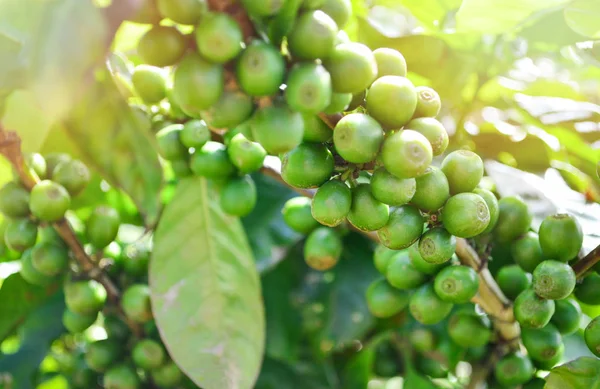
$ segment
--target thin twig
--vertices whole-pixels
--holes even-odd
[[[574,263],[572,267],[578,279],[582,277],[594,266],[600,262],[600,244],[597,247],[575,263]]]

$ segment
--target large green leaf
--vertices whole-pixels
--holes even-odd
[[[323,369],[318,365],[311,363],[298,363],[291,365],[267,358],[265,361],[258,380],[255,389],[325,389],[333,387],[324,379]]]
[[[241,224],[238,220],[223,213],[218,204],[218,192],[203,178],[188,178],[179,183],[176,194],[164,211],[154,237],[154,246],[149,275],[154,316],[163,340],[172,358],[195,383],[206,389],[252,389],[258,373],[264,349],[265,325],[260,283],[252,254]]]
[[[16,327],[26,319],[27,315],[56,291],[56,286],[45,288],[32,285],[23,280],[19,272],[11,275],[3,281],[0,290],[0,342],[14,331]]]
[[[90,88],[74,108],[64,126],[64,136],[68,137],[84,160],[93,167],[112,185],[121,189],[130,196],[138,208],[148,226],[155,225],[161,208],[160,193],[163,184],[162,169],[154,146],[155,141],[148,120],[132,109],[121,96],[109,73],[103,70],[97,76],[97,80]]]
[[[592,357],[582,357],[575,360],[552,369],[549,375],[546,379],[546,384],[545,389],[600,389],[600,360]]]
[[[456,16],[457,26],[457,32],[472,32],[492,34],[499,34],[508,32],[519,25],[535,13],[543,10],[561,6],[569,2],[571,0],[464,0]]]
[[[564,11],[565,19],[567,23],[575,32],[593,39],[600,39],[600,2],[596,0],[576,0],[567,6]]]

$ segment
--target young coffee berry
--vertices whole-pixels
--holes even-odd
[[[45,180],[37,183],[31,191],[29,206],[33,215],[42,221],[53,222],[57,221],[63,218],[71,203],[71,199],[67,190],[61,185],[49,180]]]

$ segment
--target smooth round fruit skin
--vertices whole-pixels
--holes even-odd
[[[57,280],[50,278],[44,275],[38,271],[33,267],[31,254],[31,250],[26,250],[21,257],[21,265],[20,274],[23,279],[30,284],[35,285],[42,286],[46,286]]]
[[[333,132],[331,128],[325,123],[316,115],[303,115],[304,127],[303,141],[308,142],[323,143],[331,140],[333,136]]]
[[[384,76],[397,76],[406,77],[407,73],[407,65],[406,60],[400,52],[396,50],[388,48],[379,48],[373,51],[376,60],[378,72],[376,78],[378,79]]]
[[[181,382],[183,378],[183,374],[176,364],[174,362],[170,362],[165,364],[157,369],[152,371],[151,374],[154,383],[160,387],[167,388],[175,387]]]
[[[222,210],[233,216],[242,217],[248,215],[253,210],[256,205],[257,199],[257,190],[253,179],[248,175],[241,177],[232,179],[227,182],[223,188],[220,197],[220,203]]]
[[[574,294],[578,300],[585,304],[592,305],[600,305],[600,293],[597,292],[600,290],[600,275],[594,272],[590,272],[587,276],[584,277],[582,282],[576,286]]]
[[[47,169],[48,179],[51,179],[54,170],[58,164],[72,160],[71,156],[65,153],[49,153],[44,156],[46,161]]]
[[[592,353],[599,357],[600,357],[600,316],[594,319],[590,322],[586,328],[584,333],[584,337],[586,344]]]
[[[352,190],[352,202],[350,210],[347,216],[348,221],[355,227],[362,231],[374,231],[378,230],[386,225],[389,219],[389,206],[376,200],[371,193],[371,189],[369,184],[360,184]]]
[[[105,305],[107,297],[107,292],[103,285],[94,280],[85,280],[67,283],[64,288],[66,307],[74,313],[82,315],[91,315],[100,311]]]
[[[532,220],[532,216],[526,203],[521,198],[513,196],[510,196],[499,199],[499,217],[493,232],[497,241],[500,243],[509,243],[515,240],[519,237],[527,233],[530,227]]]
[[[227,152],[230,160],[240,173],[246,174],[258,171],[263,165],[267,153],[260,143],[250,141],[241,133],[234,136],[230,141],[227,148]]]
[[[54,222],[63,218],[71,203],[71,199],[67,190],[61,185],[49,180],[43,180],[36,184],[31,191],[29,205],[30,210],[35,217],[43,221],[50,222]]]
[[[490,213],[490,221],[486,229],[481,234],[486,234],[491,232],[495,226],[497,222],[499,215],[499,205],[498,200],[494,194],[490,190],[479,188],[477,188],[472,192],[482,197],[486,203],[487,206]]]
[[[462,347],[481,347],[488,344],[492,335],[492,332],[488,325],[484,322],[483,318],[474,313],[458,312],[450,317],[448,324],[448,333],[451,339],[457,344]]]
[[[433,89],[429,87],[425,86],[419,86],[415,88],[417,95],[417,106],[413,117],[417,118],[424,117],[429,117],[433,118],[437,116],[441,109],[441,100],[439,94]]]
[[[137,342],[132,351],[132,358],[136,366],[146,370],[150,370],[158,368],[163,364],[166,358],[165,351],[160,343],[151,339],[143,339]]]
[[[379,279],[371,284],[367,290],[366,295],[367,304],[370,311],[373,315],[379,318],[386,318],[394,316],[408,306],[409,298],[409,292],[392,287],[385,279]]]
[[[450,264],[450,261],[440,264],[434,264],[426,261],[422,258],[418,247],[418,243],[416,243],[407,249],[412,263],[418,270],[426,274],[430,275],[434,275]]]
[[[241,124],[250,118],[254,110],[254,103],[251,97],[240,91],[230,91],[226,90],[222,94],[217,102],[209,108],[200,112],[201,116],[210,127],[215,128],[233,128]]]
[[[448,180],[441,170],[434,166],[429,166],[422,175],[415,178],[416,186],[416,190],[411,200],[411,203],[424,212],[434,212],[441,208],[446,202],[450,196]]]
[[[10,218],[19,218],[29,216],[29,203],[30,193],[22,186],[15,182],[7,182],[0,190],[0,213],[1,213]]]
[[[411,120],[417,105],[417,98],[414,86],[410,80],[404,77],[396,76],[385,76],[376,79],[370,87],[366,99],[366,107],[370,115],[378,121],[385,130],[393,129],[399,129],[405,125]]]
[[[565,299],[555,301],[555,312],[551,319],[551,323],[556,327],[561,334],[565,335],[573,333],[579,329],[582,315],[582,311],[578,303],[571,299]]]
[[[63,314],[62,319],[63,324],[68,331],[72,333],[79,333],[84,331],[92,325],[96,320],[98,316],[98,313],[87,315],[82,315],[69,311],[71,310],[66,309]]]
[[[68,269],[68,260],[69,262],[68,252],[64,247],[53,243],[41,242],[34,246],[31,251],[32,264],[35,269],[41,273],[49,277],[53,277],[63,273]]]
[[[553,300],[545,300],[536,295],[534,290],[529,288],[524,291],[516,298],[513,309],[516,320],[525,328],[541,328],[548,324],[555,311],[555,304]]]
[[[133,85],[138,95],[145,103],[150,105],[157,104],[166,97],[166,81],[160,68],[147,65],[138,65],[134,70],[131,79]]]
[[[411,205],[404,205],[397,208],[390,213],[388,221],[382,228],[378,230],[377,234],[380,240],[386,247],[397,250],[407,248],[417,241],[421,236],[423,232],[423,227],[425,220],[418,209]]]
[[[106,371],[104,375],[104,389],[137,389],[140,387],[141,383],[136,371],[132,368],[126,365],[119,365],[113,367]]]
[[[295,231],[306,235],[319,226],[319,223],[313,218],[311,208],[312,199],[302,196],[289,199],[284,205],[282,212],[283,218],[286,224]]]
[[[390,260],[386,270],[386,278],[388,283],[395,288],[404,290],[408,290],[416,288],[422,285],[427,279],[427,275],[415,268],[410,259],[408,252],[402,251],[394,255]]]
[[[31,173],[35,176],[35,175],[40,179],[48,179],[47,175],[48,173],[46,161],[42,155],[38,153],[23,153],[24,160],[26,165]]]
[[[435,278],[434,287],[436,294],[444,301],[455,303],[466,303],[477,294],[479,286],[479,280],[477,274],[474,269],[466,266],[458,265],[460,266],[449,266],[440,271]]]
[[[441,169],[448,179],[451,194],[454,194],[473,191],[482,179],[484,172],[483,160],[476,154],[471,151],[465,150],[458,150],[447,155],[442,162]]]
[[[383,168],[378,168],[373,174],[371,178],[371,187],[373,196],[378,200],[386,204],[393,206],[400,206],[409,203],[413,197],[416,191],[416,182],[414,178],[408,178],[404,179],[396,177],[388,172]]]
[[[453,307],[452,303],[441,300],[436,294],[432,285],[430,284],[425,284],[415,291],[412,295],[409,302],[409,308],[412,315],[418,322],[427,325],[432,325],[438,323],[448,316]]]
[[[142,0],[140,5],[134,15],[127,18],[127,20],[137,23],[144,24],[158,24],[162,18],[157,7],[157,5],[154,0]]]
[[[224,71],[222,65],[211,63],[195,53],[190,53],[183,58],[176,68],[173,77],[173,95],[175,100],[184,112],[190,116],[197,117],[201,111],[209,108],[218,102],[224,90]]]
[[[346,184],[337,180],[330,180],[322,185],[317,191],[311,203],[311,211],[312,215],[319,223],[330,227],[334,227],[342,223],[349,213],[351,209],[352,201],[352,192]]]
[[[115,341],[110,339],[105,339],[103,340],[99,340],[89,344],[88,349],[85,354],[85,359],[88,366],[93,370],[97,372],[104,372],[122,356],[122,345]]]
[[[306,262],[311,268],[322,271],[330,269],[337,264],[341,256],[343,248],[342,240],[336,231],[327,227],[319,227],[309,234],[304,247],[304,257]]]
[[[331,115],[338,113],[347,111],[352,100],[352,93],[332,93],[331,100],[329,105],[323,109],[323,113]]]
[[[540,361],[547,361],[553,359],[558,353],[561,347],[564,347],[561,335],[557,329],[551,324],[549,324],[544,327],[539,329],[532,329],[524,328],[521,333],[521,337],[524,345],[528,352],[528,355],[533,359]]]
[[[519,352],[511,354],[504,357],[495,365],[494,372],[496,380],[501,384],[506,386],[513,385],[520,385],[525,383],[533,377],[535,369],[530,359]]]
[[[381,244],[378,244],[376,250],[375,248],[373,259],[375,267],[381,274],[385,276],[387,272],[387,268],[391,260],[398,251],[390,249]]]
[[[258,97],[265,96],[270,96],[277,93],[284,80],[286,69],[285,61],[279,50],[274,46],[268,43],[258,40],[251,43],[242,53],[236,65],[236,76],[242,90],[249,95]]]
[[[542,223],[539,230],[539,237],[540,245],[545,256],[559,261],[566,262],[576,257],[581,249],[583,241],[583,234],[580,224],[574,216],[566,214],[557,214],[546,217]]]
[[[203,57],[213,62],[220,63],[225,63],[235,58],[242,50],[242,46],[244,38],[242,31],[238,23],[232,17],[225,13],[217,12],[212,12],[204,15],[200,23],[195,30],[195,34],[198,51]]]
[[[449,143],[448,133],[442,124],[436,119],[428,117],[419,118],[413,119],[406,124],[406,128],[419,132],[427,138],[431,145],[433,154],[435,156],[442,155],[447,148]]]
[[[38,226],[33,220],[22,218],[24,219],[15,219],[11,220],[7,223],[3,238],[7,247],[15,251],[20,252],[32,247],[35,245],[38,233]]]
[[[352,15],[352,5],[350,0],[325,0],[323,5],[319,8],[330,16],[336,23],[340,30],[345,27]]]
[[[547,361],[541,361],[533,359],[532,361],[535,367],[540,370],[550,371],[550,370],[563,361],[565,347],[563,346],[558,349],[556,354],[555,357]]]
[[[198,23],[203,15],[207,10],[207,5],[205,0],[157,0],[157,6],[160,13],[164,18],[167,18],[179,24],[188,25],[194,25]]]
[[[241,0],[242,4],[248,13],[248,14],[252,16],[261,18],[273,16],[279,12],[283,6],[286,0]]]
[[[335,46],[338,27],[335,21],[328,15],[320,10],[310,10],[303,13],[297,18],[291,31],[287,37],[289,50],[293,57],[304,60],[313,60],[325,58],[332,52]]]
[[[121,305],[126,316],[135,322],[142,323],[146,322],[152,319],[152,313],[151,308],[149,287],[147,285],[139,284],[134,284],[126,289],[121,298]]]
[[[190,148],[199,148],[208,142],[211,138],[210,131],[208,127],[204,121],[200,120],[190,120],[184,124],[179,135],[180,141],[185,147]]]
[[[337,152],[347,161],[353,163],[366,163],[374,160],[378,153],[384,138],[384,134],[382,128],[376,120],[365,114],[359,113],[354,113],[346,116],[339,121],[336,125],[333,136],[334,144]]]
[[[192,171],[196,174],[210,179],[219,180],[226,179],[235,173],[235,167],[230,160],[227,153],[226,147],[222,144],[218,142],[209,141],[192,155],[190,165]]]
[[[91,178],[89,169],[87,167],[84,163],[78,160],[70,160],[72,161],[63,162],[58,164],[53,171],[52,176],[53,181],[63,186],[69,192],[70,196],[75,196],[82,192],[89,183]]]
[[[421,237],[419,241],[419,252],[421,256],[425,261],[436,264],[441,264],[450,260],[456,249],[456,238],[450,234],[442,227],[436,227],[425,232]]]
[[[98,206],[93,212],[86,224],[86,234],[91,244],[96,248],[100,249],[105,247],[116,239],[119,230],[120,222],[120,217],[118,211],[112,207],[104,206]]]
[[[383,143],[381,151],[381,157],[385,168],[392,174],[400,178],[414,178],[424,174],[432,162],[433,154],[431,145],[425,136],[415,131],[409,130],[402,130],[388,136]]]
[[[322,65],[314,63],[299,63],[292,67],[288,74],[286,84],[285,97],[288,104],[291,109],[305,114],[317,114],[327,108],[331,101],[332,96],[331,77],[328,71]]]
[[[486,203],[481,196],[473,193],[460,193],[449,198],[443,208],[441,213],[444,226],[453,236],[464,238],[469,238],[481,234],[487,227],[490,221],[490,213]]]
[[[314,188],[318,187],[327,181],[332,175],[334,168],[334,157],[325,145],[316,143],[301,143],[298,147],[285,154],[282,158],[281,176],[286,183],[297,188]]]
[[[333,91],[339,93],[351,93],[353,94],[361,92],[369,87],[377,75],[377,64],[374,56],[371,50],[365,45],[358,43],[342,43],[335,47],[328,58],[324,59],[324,64],[331,75]]]
[[[188,154],[188,149],[181,143],[181,136],[184,126],[181,124],[172,124],[167,126],[166,126],[157,132],[156,137],[158,145],[158,150],[162,158],[170,161],[184,159]]]
[[[183,56],[186,50],[187,43],[185,37],[175,27],[163,26],[154,26],[141,37],[138,44],[137,51],[145,64],[162,67],[175,65]]]
[[[527,273],[517,265],[502,266],[496,276],[496,280],[500,288],[505,295],[507,297],[511,300],[515,300],[519,294],[531,286],[531,280]]]
[[[437,341],[436,336],[430,328],[424,327],[418,327],[410,331],[409,338],[411,343],[416,350],[420,352],[424,352],[433,351],[437,345]]]
[[[252,134],[255,140],[261,144],[269,154],[276,155],[290,151],[299,145],[302,141],[304,130],[304,122],[301,114],[290,110],[287,106],[279,105],[272,105],[258,110],[251,121]]]
[[[533,287],[537,295],[545,299],[558,300],[568,297],[574,290],[576,283],[576,276],[571,266],[562,262],[551,260],[547,260],[540,263],[535,269],[533,273]]]

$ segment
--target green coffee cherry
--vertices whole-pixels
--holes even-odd
[[[134,284],[126,289],[121,298],[121,305],[125,314],[129,319],[139,323],[143,323],[152,319],[152,315],[150,299],[150,292],[147,285],[139,284]]]
[[[334,144],[337,152],[347,161],[353,163],[366,163],[374,160],[378,153],[384,138],[384,134],[382,129],[378,122],[370,116],[360,113],[355,113],[344,116],[336,125],[333,136]]]
[[[306,241],[304,248],[304,257],[306,262],[311,268],[322,271],[330,269],[336,265],[341,256],[343,248],[342,240],[336,231],[327,227],[319,227],[310,233]]]
[[[178,160],[188,156],[188,148],[184,146],[181,140],[181,134],[184,126],[180,124],[173,124],[165,127],[158,131],[156,135],[158,146],[158,150],[161,156],[162,157],[167,160]]]
[[[198,51],[203,57],[213,62],[220,63],[226,63],[238,56],[241,51],[244,38],[241,28],[234,18],[225,13],[216,12],[214,13],[208,13],[203,16],[200,23],[195,30],[195,34]]]
[[[481,347],[488,344],[492,335],[492,331],[490,328],[489,320],[486,322],[485,318],[470,312],[457,312],[451,316],[448,322],[448,333],[453,341],[460,346],[465,347]]]
[[[29,248],[33,247],[36,241],[38,232],[38,227],[36,223],[29,219],[14,219],[9,221],[4,232],[4,241],[9,249],[16,251],[22,252]]]
[[[458,150],[447,155],[442,162],[441,169],[448,178],[451,194],[454,194],[473,191],[482,179],[484,171],[483,162],[477,154],[467,150]]]
[[[143,339],[136,343],[132,351],[132,358],[137,367],[150,371],[158,368],[164,363],[166,358],[166,354],[161,344],[151,339]]]
[[[294,187],[301,188],[315,188],[326,182],[332,175],[334,168],[334,160],[332,155],[328,148],[323,144],[309,143],[302,143],[297,147],[285,154],[282,158],[281,176],[285,182]]]
[[[312,215],[319,223],[330,227],[334,227],[342,223],[349,213],[351,209],[352,199],[352,193],[349,187],[343,182],[335,180],[330,180],[322,185],[316,192],[311,204],[311,209]]]
[[[409,293],[406,291],[400,290],[393,287],[383,278],[372,283],[367,290],[366,295],[367,304],[370,311],[373,315],[379,318],[386,318],[394,316],[408,306],[409,298]]]
[[[513,309],[516,320],[525,328],[542,328],[548,324],[555,310],[555,304],[553,300],[546,300],[539,297],[531,287],[519,294],[515,301]]]
[[[254,110],[254,104],[252,98],[240,91],[234,90],[226,90],[221,95],[218,101],[210,107],[200,112],[201,117],[210,127],[224,129],[229,128],[233,128],[241,124],[251,117]]]
[[[352,93],[332,93],[331,97],[331,101],[329,105],[322,111],[329,115],[347,111],[352,100]]]
[[[157,104],[166,97],[166,93],[167,89],[166,84],[166,80],[161,69],[157,67],[146,65],[138,65],[134,70],[131,79],[133,85],[138,95],[145,103],[150,105]]]
[[[515,241],[511,245],[511,254],[517,264],[523,269],[528,272],[532,272],[544,259],[544,257],[537,234],[533,232],[527,232],[525,235]]]
[[[84,163],[78,160],[72,160],[59,163],[55,168],[52,174],[52,180],[61,185],[68,191],[71,196],[76,196],[84,190],[89,183],[91,178],[89,169],[87,167]]]
[[[83,315],[72,312],[70,310],[66,309],[63,314],[62,319],[63,324],[67,330],[71,333],[80,333],[84,331],[90,327],[97,320],[98,312],[87,315]]]
[[[565,335],[573,333],[579,329],[582,315],[581,309],[578,303],[571,299],[565,299],[555,301],[555,312],[551,319],[551,323],[556,327],[561,334]]]
[[[154,26],[141,37],[138,43],[137,51],[143,62],[150,65],[162,67],[175,65],[183,56],[187,48],[186,39],[181,32],[174,27],[164,26]]]
[[[426,325],[432,325],[438,323],[448,316],[453,307],[452,303],[441,300],[435,292],[433,286],[430,284],[425,284],[415,291],[410,298],[409,307],[412,316],[419,322]]]
[[[486,203],[481,196],[473,193],[460,193],[449,198],[442,210],[442,219],[444,226],[450,234],[463,238],[469,238],[480,234],[488,227],[490,220],[490,213]]]
[[[498,200],[494,194],[490,190],[479,188],[477,188],[472,192],[482,197],[486,203],[487,206],[490,213],[490,221],[486,229],[481,234],[486,234],[492,231],[496,224],[499,216],[499,204]]]
[[[151,376],[154,383],[160,387],[168,388],[177,386],[183,379],[183,374],[174,362],[170,362],[165,364],[157,369],[151,371]]]
[[[350,0],[324,0],[324,2],[320,9],[330,16],[336,23],[339,29],[343,29],[346,25],[350,19],[352,15],[352,4]]]
[[[352,190],[352,201],[350,210],[347,215],[347,219],[353,226],[362,231],[375,231],[385,226],[388,222],[390,215],[389,210],[389,206],[375,199],[371,192],[370,184],[360,184]]]
[[[496,380],[503,385],[507,386],[512,385],[520,385],[525,383],[533,377],[534,373],[534,366],[529,358],[517,351],[516,353],[505,356],[495,365],[494,372]]]
[[[496,276],[496,280],[500,288],[507,298],[515,300],[519,294],[531,286],[531,277],[523,269],[516,265],[502,266],[501,268]]]
[[[408,250],[411,261],[415,267],[420,271],[426,274],[430,275],[434,275],[451,263],[450,261],[440,264],[436,264],[425,261],[422,257],[419,251],[418,243],[414,243]]]
[[[73,158],[69,154],[63,153],[49,153],[44,155],[46,162],[48,179],[51,179],[53,174],[54,169],[61,163],[70,161]]]
[[[549,371],[557,365],[562,361],[563,361],[564,351],[565,350],[564,346],[558,349],[556,355],[551,359],[546,361],[536,360],[532,360],[533,363],[536,368],[536,369],[541,370]]]
[[[331,76],[333,91],[339,93],[358,93],[368,88],[375,79],[377,75],[377,64],[374,56],[371,50],[365,45],[358,43],[343,43],[337,45],[328,57],[324,59],[324,64]]]
[[[79,281],[71,282],[65,285],[64,289],[66,305],[71,312],[83,315],[91,315],[100,311],[105,305],[107,297],[107,292],[103,285],[93,280],[87,280],[85,281]]]
[[[447,148],[449,143],[448,133],[440,122],[433,118],[427,117],[422,118],[417,118],[412,120],[406,124],[406,128],[416,131],[425,136],[430,143],[432,148],[433,154],[435,156],[442,155]]]
[[[532,216],[526,203],[521,198],[510,196],[499,199],[499,215],[497,223],[493,231],[496,239],[499,243],[510,243],[528,232],[532,221]]]
[[[592,320],[588,325],[585,330],[584,334],[584,338],[587,345],[591,352],[600,358],[600,316]]]
[[[319,223],[312,217],[311,204],[312,202],[310,198],[300,196],[289,199],[284,205],[282,212],[283,218],[286,224],[295,231],[306,235],[319,226]]]
[[[444,263],[450,260],[456,249],[456,238],[450,234],[443,228],[438,227],[429,230],[422,235],[419,241],[419,252],[422,258],[429,263],[440,264]]]
[[[30,196],[29,207],[33,215],[42,221],[53,222],[57,221],[63,218],[70,205],[71,201],[70,195],[63,186],[52,181],[44,180],[36,184],[32,190]]]
[[[548,361],[554,358],[564,346],[560,332],[551,324],[549,324],[544,327],[539,329],[534,329],[524,328],[521,333],[521,338],[529,356],[533,359],[541,361]]]
[[[29,205],[30,193],[22,186],[15,182],[7,182],[0,190],[0,213],[1,213],[10,218],[19,218],[29,216]]]
[[[332,96],[331,81],[331,77],[329,73],[322,65],[314,63],[301,63],[294,66],[288,74],[286,84],[285,97],[288,104],[291,109],[305,114],[317,114],[329,106]]]
[[[389,135],[385,140],[381,152],[381,157],[385,168],[392,174],[401,178],[413,178],[424,174],[431,163],[433,157],[431,145],[425,136],[413,130],[403,130]]]
[[[587,276],[584,277],[582,282],[576,286],[574,294],[578,300],[585,304],[592,305],[600,305],[600,293],[597,292],[600,290],[600,275],[594,272],[590,272]]]
[[[139,246],[141,245],[131,244],[125,248],[122,255],[123,259],[123,269],[128,276],[135,277],[142,277],[147,276],[150,257],[150,252],[146,249]]]
[[[318,10],[311,10],[303,13],[297,18],[290,33],[287,36],[289,50],[293,57],[304,60],[314,60],[327,57],[333,50],[335,46],[336,36],[338,32],[338,27],[335,21],[328,15],[322,11]]]
[[[378,79],[384,76],[397,76],[406,77],[407,73],[407,67],[406,60],[402,54],[396,50],[388,48],[379,48],[373,51],[376,60],[378,72],[376,78]]]
[[[113,340],[105,339],[90,343],[87,351],[85,355],[85,359],[88,366],[93,370],[97,372],[104,372],[120,358],[123,352],[121,344]]]
[[[44,158],[41,154],[37,153],[24,153],[25,162],[31,173],[35,175],[42,180],[48,178],[47,164]]]
[[[545,218],[540,227],[539,234],[540,245],[545,256],[549,258],[564,262],[568,261],[576,257],[580,250],[583,242],[583,235],[581,227],[579,223],[575,217],[567,214],[556,214]]]
[[[21,257],[21,267],[20,274],[23,279],[30,284],[35,285],[41,286],[45,286],[51,284],[56,279],[48,277],[36,270],[33,266],[31,254],[31,250],[26,250]]]
[[[179,24],[190,25],[194,25],[198,23],[207,9],[206,3],[201,0],[157,0],[157,5],[161,15],[165,18],[167,18]]]
[[[239,133],[234,136],[230,141],[227,148],[227,151],[229,158],[235,167],[243,174],[251,173],[259,170],[263,164],[267,153],[260,143],[249,141],[243,134]]]
[[[369,92],[366,98],[366,107],[370,115],[378,121],[385,130],[396,129],[400,129],[410,121],[415,111],[417,103],[417,97],[415,88],[411,81],[405,77],[395,76],[384,76],[374,81],[370,87]],[[414,129],[409,126],[408,128]]]
[[[65,247],[52,243],[42,242],[35,245],[31,251],[32,263],[33,267],[42,274],[48,277],[55,277],[67,271],[69,258],[68,256],[68,252]]]
[[[303,115],[304,127],[303,142],[311,142],[320,143],[329,141],[332,139],[333,133],[332,129],[317,116],[315,115]]]
[[[419,86],[415,88],[417,96],[417,106],[415,110],[414,117],[416,118],[425,117],[429,117],[433,118],[437,116],[441,109],[441,102],[439,94],[433,89],[429,87],[425,86]]]
[[[205,177],[209,179],[220,180],[226,179],[235,173],[235,167],[230,160],[225,146],[218,142],[209,141],[192,155],[190,165],[192,171],[197,175]]]
[[[283,84],[286,70],[286,66],[285,61],[279,50],[274,46],[266,42],[255,40],[243,51],[236,65],[236,77],[242,90],[249,95],[258,97],[265,96],[270,96],[278,93],[280,86]]]
[[[576,277],[572,268],[567,264],[553,260],[547,260],[540,263],[535,269],[533,273],[533,287],[537,295],[545,299],[558,300],[568,297],[574,290],[576,283]]]
[[[127,340],[131,334],[128,326],[120,317],[114,316],[109,315],[104,317],[104,322],[103,324],[107,334],[108,338],[120,340]]]
[[[445,268],[438,273],[435,279],[434,286],[436,294],[444,301],[455,303],[465,303],[471,300],[477,293],[479,286],[479,280],[476,272],[470,267],[459,265],[461,266],[450,266]]]
[[[432,351],[436,348],[437,344],[437,340],[435,335],[431,329],[424,327],[418,327],[410,331],[409,338],[411,343],[416,350],[420,352],[427,352]]]
[[[427,279],[427,275],[415,268],[410,259],[408,252],[403,251],[394,255],[390,260],[386,270],[386,278],[389,284],[398,289],[407,290],[416,288],[422,285]]]
[[[104,379],[103,381],[105,389],[137,389],[142,385],[136,371],[132,367],[125,365],[119,365],[110,368],[104,375]]]
[[[179,136],[180,141],[185,147],[190,148],[199,148],[208,142],[211,138],[210,131],[208,127],[204,121],[200,120],[190,120],[184,124]]]
[[[387,268],[391,260],[398,251],[390,249],[381,244],[378,244],[374,252],[374,256],[373,258],[375,267],[381,274],[385,276],[387,272]]]
[[[196,53],[190,53],[183,58],[176,68],[173,77],[173,97],[182,110],[188,115],[194,117],[198,117],[201,111],[209,108],[218,102],[224,90],[224,71],[223,66],[209,62]]]
[[[118,211],[112,207],[104,206],[98,206],[93,212],[86,224],[86,234],[90,242],[94,247],[99,249],[107,246],[116,239],[119,230],[120,222],[120,217]]]
[[[385,246],[394,249],[401,249],[409,247],[419,239],[423,232],[423,227],[425,220],[418,209],[410,205],[404,205],[396,209],[390,213],[388,221],[377,233],[380,240]]]
[[[389,173],[383,168],[378,168],[373,174],[371,178],[371,187],[373,196],[378,200],[386,204],[393,206],[399,206],[404,205],[411,201],[416,191],[416,182],[414,178],[399,178]]]
[[[274,105],[269,107],[265,107],[258,110],[251,121],[252,134],[255,140],[261,144],[268,153],[275,155],[288,152],[298,146],[302,141],[304,130],[304,122],[301,114],[290,110],[287,106],[279,105]]]
[[[446,202],[450,196],[448,180],[442,171],[438,168],[434,166],[429,166],[422,175],[416,177],[416,190],[411,200],[411,203],[424,212],[434,212],[441,208]]]
[[[253,210],[256,205],[257,199],[257,193],[256,186],[253,179],[248,175],[242,177],[231,179],[225,185],[222,190],[220,198],[220,206],[225,212],[233,216],[242,217],[248,215]]]

